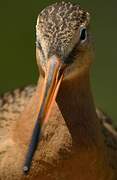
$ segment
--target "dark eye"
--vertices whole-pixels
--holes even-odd
[[[87,29],[85,27],[81,27],[80,32],[80,39],[81,43],[85,42],[87,39]]]
[[[41,50],[42,50],[42,48],[40,43],[37,39],[36,43],[36,47]]]

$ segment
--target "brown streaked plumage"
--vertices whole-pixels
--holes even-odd
[[[0,180],[7,180],[33,179],[52,180],[113,180],[117,180],[117,133],[112,126],[111,120],[100,109],[96,109],[92,95],[90,84],[90,68],[93,58],[93,50],[90,32],[89,31],[90,15],[78,5],[74,5],[71,3],[60,2],[52,5],[44,9],[38,16],[36,30],[36,47],[37,63],[41,74],[36,88],[34,87],[29,87],[3,95],[0,99]],[[23,174],[23,165],[24,167],[24,172],[28,175]]]

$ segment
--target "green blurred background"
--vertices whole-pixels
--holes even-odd
[[[29,84],[36,83],[38,77],[38,73],[35,61],[35,31],[36,19],[38,14],[43,8],[52,3],[57,1],[47,0],[43,1],[39,0],[19,0],[21,1],[13,0],[6,0],[0,2],[0,93],[2,93],[13,89],[17,87],[21,87]],[[117,124],[117,113],[116,109],[117,105],[117,50],[117,1],[115,0],[108,1],[106,0],[100,1],[88,0],[80,0],[80,2],[76,0],[72,1],[70,2],[80,3],[81,6],[86,9],[91,13],[91,27],[94,39],[96,52],[96,56],[94,64],[92,70],[92,86],[94,93],[96,103],[111,115],[111,116]]]

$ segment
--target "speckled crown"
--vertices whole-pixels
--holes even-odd
[[[51,48],[53,51],[54,49],[63,54],[67,53],[66,52],[62,52],[69,49],[69,47],[68,47],[72,41],[75,37],[74,36],[79,27],[79,26],[83,25],[87,26],[89,22],[89,13],[86,11],[80,8],[81,7],[77,4],[78,5],[73,5],[72,3],[68,2],[69,3],[63,2],[59,2],[61,3],[56,3],[45,8],[39,15],[37,20],[37,24],[36,28],[37,32],[37,40],[45,41],[43,42],[45,43],[41,42],[43,48],[49,47],[46,49],[49,49],[51,52]]]

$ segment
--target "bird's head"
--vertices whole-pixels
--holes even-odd
[[[51,109],[56,97],[61,83],[63,83],[66,79],[68,80],[72,78],[82,72],[83,72],[90,68],[92,51],[91,43],[91,39],[89,31],[89,26],[90,16],[88,12],[84,10],[78,5],[74,5],[71,3],[60,2],[47,7],[40,13],[37,20],[36,31],[36,51],[37,63],[39,67],[40,73],[43,77],[43,87],[42,93],[40,99],[40,108],[39,113],[37,119],[38,124],[42,126],[42,124],[46,122],[49,118],[49,113]],[[40,134],[37,131],[38,125],[36,125],[33,135],[31,149],[33,145],[35,150],[35,143],[33,142],[35,138],[33,138]],[[30,162],[29,157],[27,161]],[[33,155],[33,151],[31,150],[31,151]],[[31,157],[32,155],[27,156]]]
[[[37,20],[36,31],[36,51],[37,63],[39,67],[41,75],[44,77],[43,96],[42,104],[41,108],[44,110],[41,110],[42,115],[41,119],[45,119],[51,106],[55,99],[61,83],[67,79],[72,78],[77,75],[89,69],[91,62],[92,52],[92,48],[91,37],[89,31],[89,26],[90,16],[88,12],[82,9],[81,9],[79,5],[73,5],[72,3],[60,2],[61,3],[56,3],[44,9],[39,15]]]
[[[59,62],[60,66],[64,67],[66,66],[64,73],[64,79],[68,77],[70,77],[70,75],[77,74],[84,70],[86,69],[84,68],[90,67],[91,60],[92,50],[91,36],[89,32],[89,26],[90,16],[88,12],[82,9],[81,9],[79,5],[74,5],[70,3],[60,2],[62,3],[57,3],[47,7],[40,13],[37,20],[36,31],[36,50],[37,62],[40,68],[40,73],[45,74],[47,70],[48,66],[48,64],[54,64],[56,60],[57,61]]]

